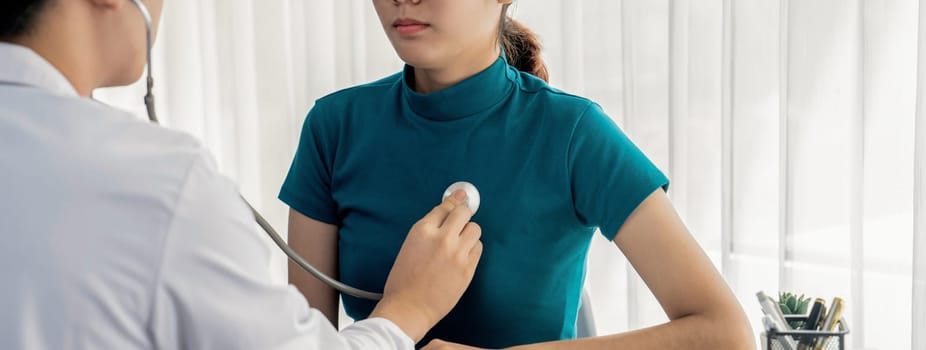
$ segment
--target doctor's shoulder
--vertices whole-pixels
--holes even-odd
[[[89,99],[71,99],[70,103],[63,103],[59,105],[63,113],[69,114],[69,118],[64,118],[71,132],[87,142],[87,148],[92,149],[100,171],[107,171],[113,176],[132,176],[139,180],[155,183],[166,181],[184,181],[188,171],[198,163],[214,169],[215,165],[213,156],[196,137],[186,132],[172,129],[151,123],[139,116]]]

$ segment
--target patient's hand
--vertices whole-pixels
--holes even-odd
[[[478,348],[468,346],[444,341],[437,339],[435,339],[421,350],[483,350]]]

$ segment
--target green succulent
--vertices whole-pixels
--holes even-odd
[[[797,296],[796,294],[789,292],[779,292],[779,307],[784,315],[805,315],[812,299],[803,295]],[[791,327],[796,329],[800,328],[803,323],[802,321],[791,321],[789,323]]]

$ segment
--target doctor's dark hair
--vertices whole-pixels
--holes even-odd
[[[511,4],[506,4],[503,8],[500,21],[499,40],[500,44],[504,50],[509,64],[517,69],[531,74],[549,82],[549,74],[546,66],[541,57],[542,46],[535,33],[521,23],[515,20],[508,15],[508,10]]]
[[[37,18],[41,11],[49,5],[54,0],[2,0],[0,3],[0,40],[10,40],[28,34],[33,29]]]

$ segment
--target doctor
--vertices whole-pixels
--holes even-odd
[[[129,0],[2,0],[0,8],[0,258],[0,349],[413,349],[415,342],[453,307],[469,283],[482,250],[479,227],[469,221],[472,214],[462,203],[466,195],[459,191],[413,226],[395,263],[373,317],[337,332],[320,312],[313,310],[293,287],[274,286],[268,278],[268,245],[245,204],[239,198],[234,185],[218,173],[210,155],[190,136],[154,126],[89,99],[94,88],[129,84],[138,79],[144,67],[146,42],[142,16]],[[144,0],[157,24],[162,0]]]

